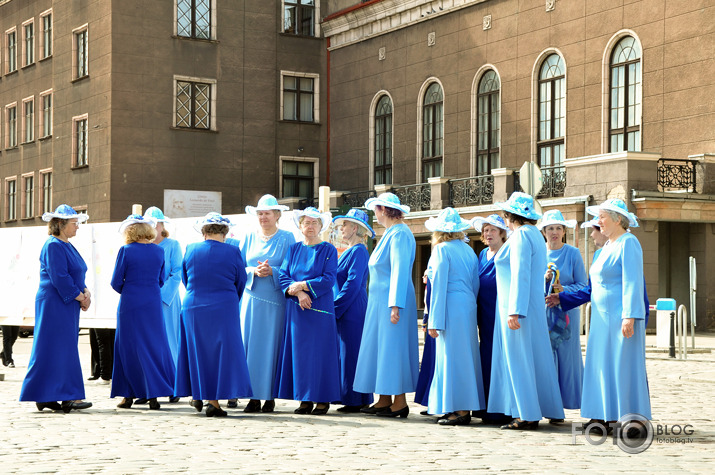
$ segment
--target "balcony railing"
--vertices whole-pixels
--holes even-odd
[[[492,174],[461,179],[455,179],[449,180],[449,202],[451,207],[460,207],[464,206],[488,204],[492,203],[494,191],[494,178]]]
[[[429,184],[417,184],[411,185],[394,187],[390,190],[399,198],[401,203],[410,207],[411,211],[429,210],[431,203],[431,188]]]
[[[564,195],[564,191],[566,187],[566,171],[564,166],[554,166],[550,167],[541,167],[542,179],[543,186],[535,198],[544,198],[559,197]],[[514,171],[514,189],[518,191],[522,190],[520,180],[519,171]]]
[[[342,195],[344,205],[347,205],[352,208],[359,208],[363,207],[366,200],[372,197],[378,196],[374,190],[366,190],[368,191],[349,192]]]
[[[693,160],[677,159],[659,159],[657,167],[657,181],[658,191],[668,191],[683,190],[689,192],[696,192],[696,166],[697,162]]]

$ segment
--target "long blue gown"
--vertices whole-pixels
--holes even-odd
[[[52,236],[45,242],[40,255],[40,283],[35,302],[35,323],[32,352],[20,395],[20,401],[51,402],[84,399],[85,394],[78,348],[80,302],[73,300],[84,290],[87,267],[84,261],[73,245]]]
[[[471,247],[461,240],[454,240],[438,244],[433,248],[428,265],[428,274],[432,283],[430,308],[429,329],[438,330],[435,352],[435,370],[429,394],[428,413],[433,414],[445,414],[460,410],[480,410],[486,408],[485,404],[477,332],[477,297],[479,292],[478,259]]]
[[[488,412],[501,413],[526,421],[537,421],[544,417],[555,419],[564,419],[564,413],[546,321],[543,286],[546,264],[546,248],[542,234],[532,225],[522,225],[516,229],[494,258],[497,282],[497,304]],[[520,330],[511,330],[508,326],[509,315],[519,315]]]
[[[560,389],[564,408],[571,409],[580,409],[583,374],[583,363],[580,340],[580,311],[577,307],[567,311],[569,319],[570,338],[562,342],[555,351],[555,358]],[[547,250],[547,262],[555,262],[560,274],[560,282],[564,290],[571,292],[579,290],[587,285],[587,278],[582,258],[578,249],[565,243],[559,250]]]
[[[119,396],[131,398],[151,398],[172,395],[175,366],[164,325],[160,288],[163,284],[164,266],[164,252],[159,246],[152,244],[143,244],[134,242],[124,246],[119,250],[111,283],[112,288],[121,295],[117,312],[117,327],[115,337],[111,397]]]
[[[357,244],[344,251],[339,258],[336,281],[333,290],[339,345],[339,355],[341,382],[341,395],[340,402],[345,405],[352,406],[371,404],[373,400],[373,395],[353,391],[353,384],[364,324],[367,304],[367,285],[369,253],[363,244]]]
[[[170,238],[164,238],[158,245],[164,252],[164,272],[163,276],[164,284],[161,288],[162,307],[165,327],[172,356],[175,365],[178,357],[178,353],[180,333],[181,298],[179,290],[181,283],[181,267],[183,257],[181,247],[178,241]]]
[[[332,244],[324,242],[311,246],[298,242],[290,247],[280,270],[280,283],[284,294],[292,283],[306,281],[312,302],[311,309],[301,309],[297,297],[288,296],[286,304],[285,338],[281,349],[276,380],[276,398],[324,403],[340,400],[340,374],[338,358],[338,338],[332,289],[335,282],[338,262],[337,251]]]
[[[289,248],[295,241],[294,234],[284,229],[279,231],[265,243],[255,231],[248,234],[240,241],[240,249],[247,263],[246,270],[247,276],[246,288],[241,299],[240,318],[244,345],[254,398],[261,400],[273,400],[274,386],[279,353],[283,341],[285,321],[285,307],[286,299],[281,289],[279,272],[280,267]],[[255,271],[259,261],[264,262],[266,259],[271,267],[274,275],[265,277],[255,277]]]
[[[645,363],[645,324],[643,304],[643,252],[637,238],[629,233],[625,233],[613,242],[608,242],[590,268],[592,312],[585,366],[581,414],[585,418],[613,421],[629,413],[637,413],[651,420],[651,410]],[[622,319],[634,318],[634,334],[629,339],[622,336]]]
[[[417,316],[415,290],[412,280],[412,269],[414,261],[416,244],[414,237],[406,224],[395,224],[387,229],[370,256],[369,265],[369,277],[368,305],[353,389],[359,392],[386,395],[398,395],[415,390],[419,372],[419,354],[417,328]],[[395,324],[391,323],[391,309],[394,305],[399,308],[400,320]]]
[[[424,333],[424,342],[419,374],[415,392],[415,402],[423,406],[428,406],[429,392],[434,374],[435,360],[435,340],[426,330]],[[423,324],[425,331],[429,322],[429,303],[431,296],[431,284],[428,278],[425,290],[425,306],[423,316]]]
[[[181,317],[180,344],[174,392],[176,396],[191,396],[196,400],[214,400],[253,397],[242,339],[239,317],[239,303],[246,281],[245,265],[240,251],[237,247],[211,239],[188,245],[182,265],[182,280],[186,288]]]

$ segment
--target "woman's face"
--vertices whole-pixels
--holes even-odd
[[[271,230],[275,228],[280,217],[280,214],[274,210],[265,210],[261,211],[257,211],[257,216],[259,224],[263,230]]]
[[[487,244],[490,249],[498,249],[503,243],[501,233],[501,229],[495,226],[488,224],[484,224],[482,228],[482,233],[484,240]]]
[[[610,214],[604,211],[600,211],[598,218],[598,223],[601,229],[601,233],[608,238],[619,228],[621,227],[619,222],[615,221],[611,218]]]
[[[68,239],[75,236],[79,227],[78,218],[71,218],[67,223],[61,230],[61,233],[65,235]]]
[[[602,234],[600,229],[596,227],[592,227],[591,237],[597,247],[603,247],[603,246],[607,240],[606,236]]]
[[[510,218],[511,217],[504,216],[505,223],[507,226],[509,230],[514,231],[514,224]]]
[[[300,226],[301,231],[306,238],[313,238],[317,237],[320,233],[322,226],[322,222],[319,218],[315,218],[304,216],[302,219]]]
[[[384,216],[385,216],[383,207],[379,205],[376,205],[374,211],[376,220],[379,224],[384,225]]]
[[[341,238],[346,241],[350,240],[356,235],[358,224],[343,220],[340,229]]]
[[[549,225],[543,228],[543,231],[548,243],[557,245],[563,243],[563,238],[565,234],[565,230],[563,225]]]

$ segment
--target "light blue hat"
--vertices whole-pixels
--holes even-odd
[[[562,213],[558,210],[549,210],[543,214],[541,221],[538,226],[538,230],[543,230],[544,227],[551,225],[561,225],[570,228],[575,228],[577,221],[575,220],[567,220],[563,217]]]
[[[493,214],[485,218],[483,217],[476,217],[472,219],[472,225],[477,231],[481,233],[484,225],[487,224],[509,232],[509,230],[503,218],[497,214]]]
[[[456,210],[450,207],[447,207],[440,212],[437,217],[430,217],[425,223],[425,227],[430,231],[445,232],[447,233],[463,231],[471,227],[471,222],[462,218]]]
[[[257,206],[246,206],[245,209],[246,213],[253,216],[256,216],[258,211],[265,211],[272,210],[285,211],[289,209],[288,206],[279,204],[277,200],[274,196],[270,194],[266,194],[261,197],[258,202]]]
[[[198,219],[193,226],[196,231],[200,233],[202,232],[202,229],[205,225],[216,224],[228,226],[229,228],[235,226],[229,219],[216,212],[210,212],[203,217]]]
[[[585,210],[590,214],[597,217],[601,210],[609,211],[618,213],[628,218],[630,227],[638,227],[637,217],[633,214],[629,212],[627,207],[624,201],[620,199],[608,199],[600,205],[588,206]]]
[[[293,219],[294,223],[299,230],[300,228],[300,217],[305,216],[321,220],[322,224],[321,232],[327,230],[330,225],[332,216],[330,212],[321,213],[320,211],[313,207],[309,207],[302,210],[293,210]]]
[[[587,222],[582,223],[580,227],[583,229],[590,228],[595,228],[593,227],[600,229],[600,226],[598,222],[598,218],[596,217]]]
[[[157,207],[153,206],[147,209],[144,214],[144,218],[153,218],[157,223],[170,222],[169,218],[164,215],[161,209]]]
[[[394,194],[390,192],[385,192],[376,197],[370,198],[365,202],[365,208],[374,211],[375,210],[375,206],[379,205],[396,209],[406,214],[410,212],[410,207],[406,205],[402,205],[398,197]]]
[[[66,204],[62,204],[58,206],[54,212],[47,212],[43,213],[42,218],[43,221],[48,222],[53,218],[66,219],[72,219],[77,218],[79,223],[85,222],[89,219],[89,215],[82,213],[78,213],[70,206]]]
[[[536,210],[534,203],[534,199],[532,196],[522,192],[513,192],[507,201],[507,202],[496,203],[496,206],[507,212],[518,215],[527,219],[533,220],[537,220],[542,217]]]
[[[349,221],[357,224],[365,228],[371,233],[371,237],[374,238],[375,237],[375,233],[373,229],[368,222],[368,216],[365,212],[357,208],[353,208],[348,211],[346,215],[337,216],[332,219],[333,223],[339,224],[338,221]]]
[[[145,217],[141,215],[137,214],[131,214],[121,223],[119,229],[119,233],[123,233],[129,225],[141,223],[149,224],[150,226],[155,227],[157,223],[156,219],[152,217]]]

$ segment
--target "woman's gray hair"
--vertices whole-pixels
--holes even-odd
[[[606,210],[601,210],[604,212],[615,222],[621,225],[622,229],[628,230],[630,223],[628,218],[624,215],[614,211]]]

